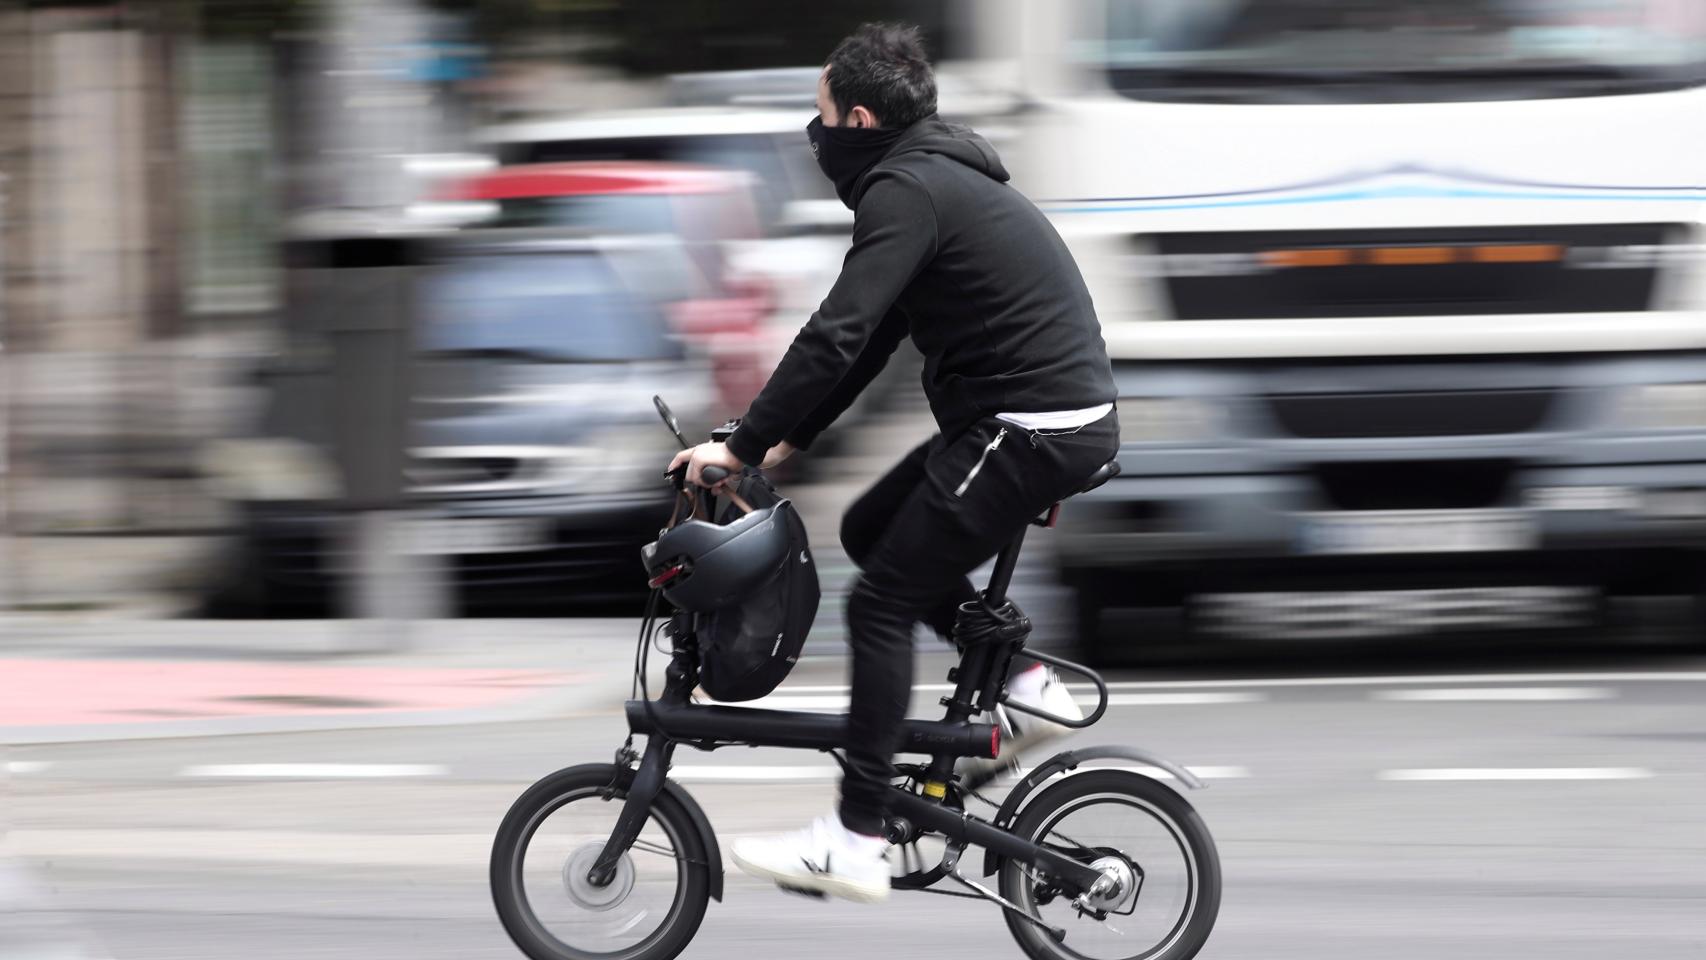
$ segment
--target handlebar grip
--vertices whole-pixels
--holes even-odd
[[[724,481],[731,475],[730,471],[717,466],[704,466],[701,472],[701,482],[705,487],[714,486]]]

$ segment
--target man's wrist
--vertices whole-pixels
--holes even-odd
[[[725,441],[726,448],[746,465],[757,467],[761,465],[772,444],[757,435],[748,424],[743,423]]]

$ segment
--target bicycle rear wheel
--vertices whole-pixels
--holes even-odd
[[[490,859],[490,883],[499,918],[513,941],[531,960],[671,960],[688,944],[701,922],[709,900],[709,870],[705,845],[688,813],[666,793],[658,795],[636,842],[618,861],[615,877],[603,887],[591,885],[586,876],[607,841],[625,800],[627,781],[613,764],[591,764],[559,770],[536,783],[515,802],[499,828]]]
[[[1088,912],[1032,869],[1009,859],[1000,868],[1001,895],[1046,925],[1066,931],[1061,942],[1034,924],[1008,914],[1006,922],[1021,947],[1032,960],[1188,960],[1202,948],[1215,922],[1220,901],[1221,876],[1217,852],[1207,828],[1192,807],[1173,790],[1141,774],[1117,770],[1087,770],[1055,783],[1027,804],[1013,825],[1012,833],[1120,878],[1120,893],[1091,903]]]

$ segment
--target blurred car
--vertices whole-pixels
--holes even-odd
[[[746,173],[752,191],[758,235],[722,243],[730,274],[763,282],[770,298],[771,312],[763,334],[766,355],[750,389],[760,387],[800,327],[820,305],[834,283],[851,241],[852,213],[838,199],[810,153],[804,129],[815,113],[809,101],[815,87],[807,82],[798,108],[763,109],[732,104],[599,113],[504,124],[487,129],[480,139],[502,164],[522,167],[561,163],[668,163]],[[920,364],[915,354],[904,350],[813,448],[820,453],[834,449],[847,430],[899,392],[896,385],[916,377]],[[701,74],[702,85],[714,99],[723,100],[752,81],[749,77],[735,78],[733,85],[712,83]],[[815,459],[790,461],[789,470],[809,470]]]
[[[547,163],[639,161],[672,163],[746,172],[752,176],[759,226],[768,235],[823,229],[850,235],[851,214],[842,207],[812,157],[803,131],[815,112],[809,108],[776,110],[717,107],[682,108],[615,112],[505,124],[487,129],[480,139],[504,166]],[[820,204],[830,200],[841,212]]]
[[[704,349],[711,359],[720,409],[731,417],[743,411],[762,386],[785,346],[768,335],[767,323],[775,305],[768,281],[729,264],[730,246],[758,238],[750,176],[736,171],[660,162],[616,161],[534,164],[497,168],[449,185],[441,191],[441,207],[462,207],[470,228],[537,230],[603,238],[613,266],[624,274],[632,289],[644,291],[659,302],[676,331]],[[638,256],[624,255],[630,238],[645,238],[645,250]]]
[[[406,517],[395,549],[445,557],[464,610],[520,604],[604,601],[643,593],[637,550],[667,521],[672,497],[660,474],[675,443],[652,409],[651,396],[666,395],[689,431],[710,423],[713,389],[707,369],[675,332],[649,293],[633,284],[633,262],[654,251],[634,243],[613,252],[608,241],[523,231],[477,231],[427,242],[412,285],[419,308],[413,341],[410,441],[402,477]],[[327,454],[332,364],[309,353],[308,358],[276,364],[264,374],[270,408],[262,437],[227,445],[212,455],[212,471],[245,517],[242,564],[224,598],[227,606],[274,613],[325,607],[350,566],[343,494]]]

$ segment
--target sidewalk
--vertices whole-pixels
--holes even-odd
[[[0,619],[0,743],[38,743],[494,722],[610,708],[625,695],[632,660],[634,620],[439,620],[390,625],[349,621],[114,621],[12,617]]]

